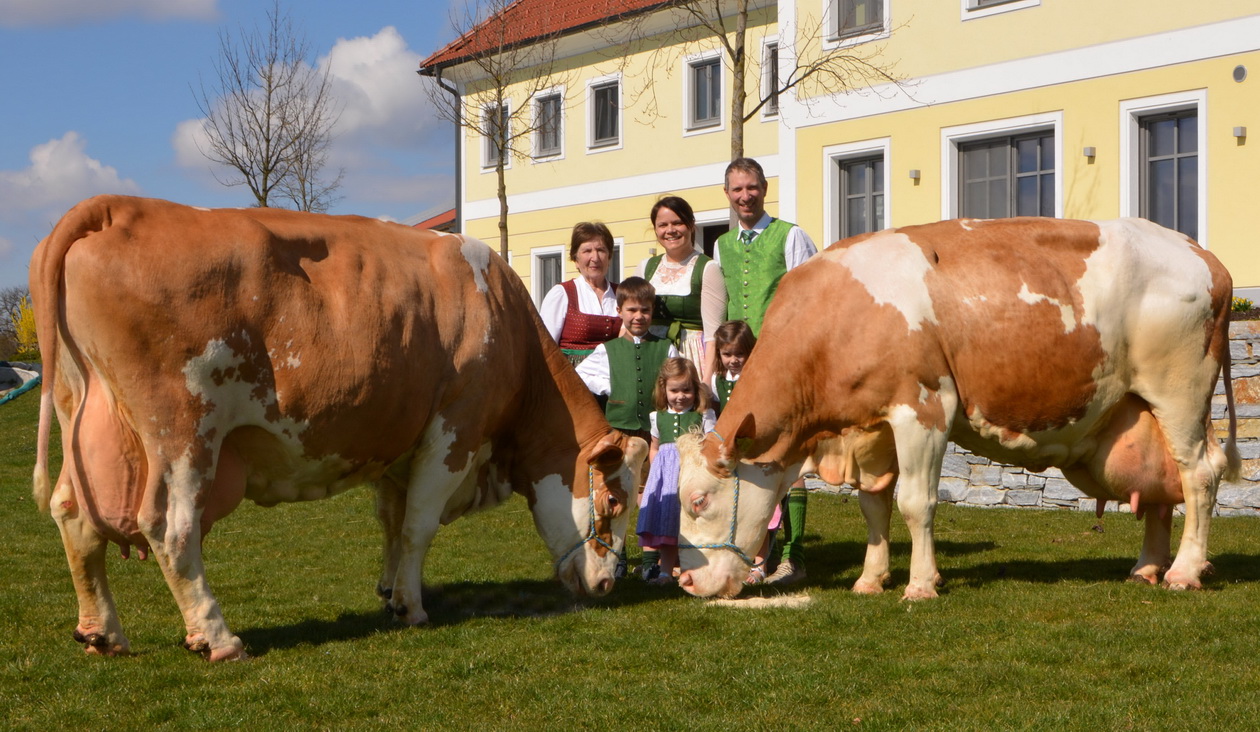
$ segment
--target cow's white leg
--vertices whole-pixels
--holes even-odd
[[[889,538],[893,493],[893,487],[889,486],[877,492],[859,491],[859,503],[867,525],[868,533],[868,540],[863,571],[852,590],[861,594],[874,594],[881,593],[890,576],[889,570],[890,558]]]
[[[196,496],[209,489],[206,478],[202,477],[191,467],[195,462],[187,455],[173,465],[155,461],[150,463],[149,479],[145,494],[145,505],[139,513],[139,525],[148,540],[183,616],[186,629],[185,647],[214,661],[246,658],[242,641],[230,632],[206,580],[202,552],[202,510],[197,507]],[[165,507],[149,504],[153,496],[166,495]]]
[[[942,428],[922,424],[919,410],[901,404],[890,411],[889,421],[893,430],[900,474],[898,484],[897,503],[911,535],[912,549],[909,581],[902,598],[908,600],[937,598],[936,588],[940,580],[935,560],[933,523],[937,500],[937,489],[947,441],[949,416],[942,418]],[[936,394],[928,396],[923,403],[934,402],[940,406],[942,414],[952,416],[957,397],[943,389]]]
[[[1171,537],[1172,505],[1151,505],[1146,507],[1145,528],[1142,549],[1137,562],[1130,573],[1131,579],[1153,585],[1159,583],[1159,574],[1169,567],[1171,560]]]
[[[79,605],[79,616],[74,634],[75,640],[85,645],[85,651],[90,654],[121,655],[129,652],[129,641],[124,635],[107,580],[105,559],[108,543],[97,531],[82,513],[74,498],[74,493],[69,476],[74,464],[68,459],[51,497],[50,511],[60,531]]]
[[[1164,578],[1164,585],[1174,590],[1197,589],[1201,588],[1200,577],[1209,568],[1207,557],[1207,544],[1209,523],[1219,481],[1224,471],[1224,465],[1215,465],[1200,442],[1200,459],[1190,466],[1182,466],[1181,473],[1186,512],[1183,532],[1176,557]]]
[[[476,464],[475,454],[466,454],[460,459],[453,451],[454,432],[445,432],[443,419],[438,418],[430,426],[423,445],[413,458],[405,499],[405,508],[399,538],[399,556],[390,603],[395,613],[405,622],[413,625],[426,623],[428,618],[421,601],[424,562],[431,543],[439,527],[447,504],[469,477]]]
[[[376,507],[377,516],[382,526],[383,540],[382,570],[377,587],[377,593],[387,604],[392,610],[391,599],[400,559],[403,521],[406,508],[406,492],[404,487],[391,477],[387,475],[377,482]]]

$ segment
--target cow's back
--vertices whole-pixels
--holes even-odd
[[[255,498],[267,503],[273,481],[282,501],[302,497],[303,484],[349,483],[374,476],[413,447],[440,410],[451,409],[452,441],[471,451],[517,401],[521,382],[500,365],[536,362],[529,341],[536,340],[527,295],[483,243],[359,217],[321,216],[269,209],[203,210],[155,200],[105,197],[87,201],[79,207],[107,211],[103,226],[78,238],[64,257],[64,318],[69,339],[122,407],[119,411],[147,445],[192,446],[191,470],[209,469],[198,461],[227,439],[247,462]]]

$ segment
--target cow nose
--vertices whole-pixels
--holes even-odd
[[[611,590],[614,581],[610,578],[604,578],[597,582],[595,589],[595,593],[600,596],[605,595]]]
[[[693,580],[690,569],[681,573],[678,579],[678,585],[684,589],[690,589],[693,585]]]

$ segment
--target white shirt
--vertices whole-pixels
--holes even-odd
[[[547,293],[539,307],[539,314],[549,334],[558,344],[563,329],[568,309],[568,299],[563,285],[556,285]],[[574,279],[576,286],[578,311],[588,314],[618,317],[616,297],[611,286],[606,287],[602,299],[598,296],[593,288],[580,276]]]
[[[610,367],[605,344],[600,343],[594,350],[576,369],[578,374],[591,392],[597,395],[607,395],[611,393],[611,384]],[[681,356],[675,346],[670,344],[667,357],[672,358]],[[636,344],[641,342],[641,338],[632,336],[629,338]]]
[[[786,269],[790,270],[802,264],[817,252],[817,247],[807,233],[799,226],[793,225],[786,236],[784,244],[784,250]],[[770,225],[773,220],[766,212],[762,217],[751,229],[759,236]],[[720,253],[721,247],[714,247],[714,259],[720,265]],[[738,228],[740,232],[745,230],[741,221]]]
[[[714,259],[707,263],[702,275],[701,316],[705,340],[710,342],[716,329],[726,320],[727,304],[725,281],[719,265]],[[667,255],[663,256],[651,281],[658,295],[683,296],[691,295],[691,282],[694,266],[700,253],[694,250],[680,265],[672,262]],[[664,337],[668,329],[664,326],[652,326],[651,332],[659,337]],[[646,278],[646,270],[649,258],[640,262],[637,272],[638,276]]]
[[[710,408],[705,410],[702,416],[702,428],[705,433],[711,432],[715,429],[716,423],[716,416],[714,410]],[[660,434],[657,423],[657,412],[654,410],[650,415],[650,421],[651,425],[650,430],[652,438],[659,440]],[[667,407],[666,411],[671,414],[681,414],[683,413]]]

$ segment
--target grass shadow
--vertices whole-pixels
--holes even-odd
[[[595,607],[620,608],[670,598],[670,594],[628,578],[620,581],[609,595],[597,598],[573,596],[556,580],[516,580],[504,582],[454,582],[423,587],[422,599],[432,627],[450,627],[481,618],[538,618],[564,615]],[[237,632],[251,656],[262,656],[273,650],[361,639],[382,633],[405,631],[409,628],[382,609],[376,611],[345,612],[332,619],[307,619],[292,623],[248,628]]]

